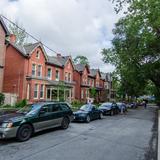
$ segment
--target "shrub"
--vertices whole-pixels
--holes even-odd
[[[82,103],[78,100],[76,99],[74,100],[73,100],[71,104],[74,105],[80,105]]]
[[[18,108],[22,108],[27,105],[27,101],[28,100],[24,99],[20,101],[15,104],[15,107]]]
[[[4,104],[5,97],[3,93],[0,93],[0,106]]]
[[[1,107],[6,108],[12,108],[14,107],[9,104],[5,104],[7,105],[4,105]]]

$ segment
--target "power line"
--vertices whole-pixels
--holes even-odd
[[[17,27],[17,28],[21,30],[31,37],[32,38],[38,42],[40,41],[35,37],[29,33],[25,31],[25,30],[20,27],[15,23],[10,20],[6,17],[2,15],[0,15],[0,17],[4,18],[6,20],[10,23]],[[58,52],[52,49],[45,44],[41,42],[41,44],[51,51],[55,53],[59,53]]]

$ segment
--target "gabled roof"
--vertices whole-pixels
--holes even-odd
[[[79,72],[83,72],[86,67],[88,71],[90,74],[89,66],[86,64],[78,64],[76,65],[75,66],[75,70],[77,70]]]
[[[84,70],[85,66],[84,64],[77,64],[76,63],[75,68],[78,72],[82,72]]]
[[[106,75],[107,77],[106,73],[101,72],[101,79],[106,80]]]
[[[53,56],[48,56],[48,63],[51,64],[61,67],[63,67],[63,66],[57,59],[57,57]]]
[[[90,75],[88,76],[95,77],[96,77],[97,73],[99,73],[101,78],[101,74],[99,70],[100,69],[90,69]]]
[[[26,54],[31,54],[35,48],[37,48],[40,44],[41,46],[40,42],[36,42],[38,43],[32,43],[26,44],[23,46],[25,50]]]
[[[4,22],[2,17],[0,15],[0,23],[2,26],[5,32],[5,33],[7,36],[11,34],[10,33],[7,27]]]
[[[26,57],[31,55],[33,52],[37,47],[41,47],[41,48],[43,51],[44,55],[47,61],[48,59],[48,57],[42,44],[41,43],[41,42],[34,43],[24,44],[26,45],[21,45],[9,42],[10,46],[11,45],[16,49],[24,56]]]

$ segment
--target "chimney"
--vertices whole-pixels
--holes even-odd
[[[57,57],[61,57],[61,54],[59,53],[57,53]]]
[[[10,34],[10,42],[14,44],[16,41],[16,35],[12,34]]]

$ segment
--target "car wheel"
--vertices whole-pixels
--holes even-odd
[[[63,129],[67,129],[69,125],[70,122],[69,119],[70,118],[64,117],[61,124],[61,128]]]
[[[23,124],[22,127],[21,125],[19,129],[18,129],[16,138],[21,142],[26,141],[29,139],[30,139],[31,136],[33,132],[33,129],[31,125],[29,124]]]
[[[86,121],[88,124],[91,120],[89,115],[87,115],[86,120]]]
[[[112,109],[110,112],[110,116],[113,116],[114,115],[114,111]]]
[[[99,115],[99,119],[102,119],[103,115],[101,112]]]

